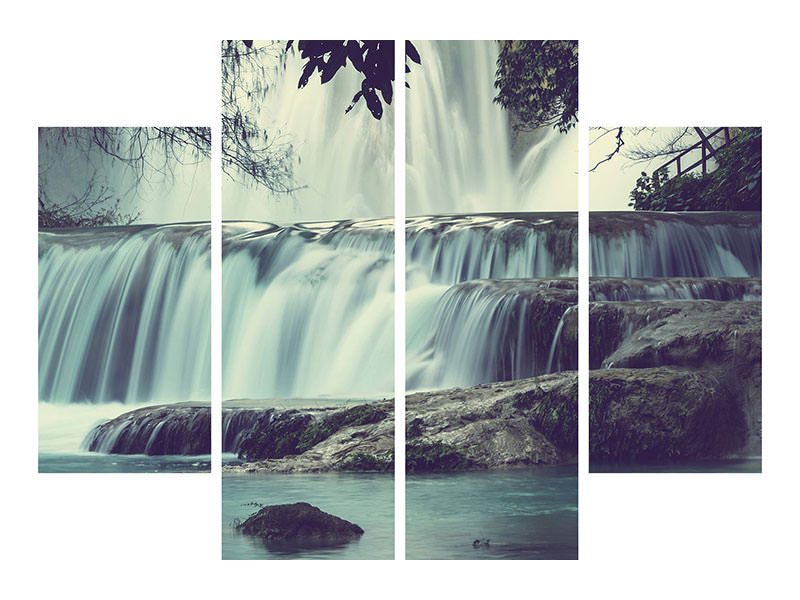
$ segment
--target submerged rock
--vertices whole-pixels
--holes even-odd
[[[260,537],[269,549],[283,549],[337,546],[359,538],[365,531],[355,524],[325,512],[305,502],[293,503],[295,504],[273,505],[264,507],[236,526],[237,530],[243,534]]]
[[[196,455],[209,454],[211,450],[210,430],[211,416],[210,407],[194,404],[176,404],[141,408],[128,412],[95,427],[88,433],[82,444],[82,448],[92,452],[115,454],[179,455]]]

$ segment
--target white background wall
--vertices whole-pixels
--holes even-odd
[[[795,20],[768,2],[754,4],[679,2],[649,6],[639,2],[435,4],[431,2],[328,3],[315,14],[308,3],[174,3],[141,1],[137,3],[16,3],[4,10],[2,43],[4,116],[2,154],[4,190],[2,353],[5,417],[1,438],[6,470],[3,485],[4,586],[9,597],[314,597],[597,598],[764,597],[791,595],[797,561],[797,488],[796,273],[797,190],[793,146],[796,121]],[[413,563],[221,562],[220,558],[220,483],[218,470],[212,475],[37,475],[36,470],[36,156],[37,125],[212,125],[218,133],[220,38],[330,38],[351,37],[415,39],[482,38],[581,39],[581,141],[587,144],[587,125],[711,123],[764,126],[764,474],[758,475],[587,475],[586,423],[581,429],[579,562]],[[213,218],[219,217],[219,176],[213,175]],[[588,209],[588,185],[582,176],[580,210]],[[580,406],[586,416],[586,377]]]

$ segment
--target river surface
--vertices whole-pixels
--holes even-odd
[[[85,452],[70,454],[61,454],[39,453],[39,473],[136,473],[210,472],[211,459],[210,455],[188,456],[112,455]]]
[[[394,555],[394,477],[390,474],[367,473],[263,474],[234,474],[224,473],[222,482],[222,559],[392,559]],[[246,505],[252,502],[267,505],[307,502],[329,513],[359,525],[366,532],[360,539],[340,546],[289,552],[268,550],[259,539],[237,533],[231,525],[235,519],[243,520],[258,511],[258,506]]]
[[[541,467],[508,471],[490,471],[459,473],[408,475],[406,489],[406,554],[408,559],[578,559],[578,492],[577,465],[553,467]],[[488,539],[489,543],[473,546],[473,541]]]

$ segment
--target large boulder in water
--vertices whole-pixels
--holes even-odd
[[[744,412],[733,391],[716,377],[703,371],[668,367],[635,369],[611,369],[590,372],[590,461],[595,464],[614,463],[658,463],[671,461],[708,459],[725,457],[745,445],[747,427]]]
[[[359,538],[365,531],[355,524],[325,512],[306,502],[266,506],[235,527],[239,532],[261,538],[268,548],[275,549],[305,548],[335,546],[343,544]]]

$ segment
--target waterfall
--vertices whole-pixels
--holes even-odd
[[[511,129],[508,114],[492,101],[495,94],[494,82],[498,49],[495,41],[422,41],[415,44],[423,61],[408,74],[406,140],[407,215],[441,213],[474,213],[489,209],[501,211],[542,210],[575,210],[577,206],[577,136],[575,130],[565,135],[546,127],[526,136],[526,150],[517,158],[512,153]]]
[[[740,212],[676,213],[638,212],[595,212],[590,217],[591,275],[597,277],[761,277],[761,214]]]
[[[39,401],[58,403],[170,403],[193,399],[208,400],[210,389],[210,232],[208,224],[116,227],[39,232]]]
[[[363,99],[346,115],[345,110],[351,103],[353,95],[360,90],[363,77],[349,63],[329,82],[321,85],[318,73],[313,75],[305,88],[297,89],[304,63],[299,53],[290,51],[285,58],[285,68],[275,56],[270,64],[266,64],[269,81],[266,96],[243,109],[252,110],[259,126],[264,129],[275,143],[290,144],[294,152],[293,166],[295,182],[299,189],[292,194],[276,194],[224,178],[224,220],[255,219],[286,223],[302,220],[327,220],[358,217],[387,217],[394,213],[394,128],[393,105],[385,105],[383,117],[379,121],[371,115]]]
[[[280,226],[262,223],[225,223],[223,230],[223,398],[277,398],[339,396],[348,398],[390,395],[393,388],[393,224],[391,220],[361,220]]]
[[[559,326],[569,306],[576,304],[577,246],[577,215],[573,213],[531,213],[512,215],[475,215],[416,218],[407,221],[407,270],[407,389],[431,389],[529,377],[548,372],[554,362],[568,369],[577,367],[575,338],[561,337]],[[551,360],[551,352],[559,358]]]

